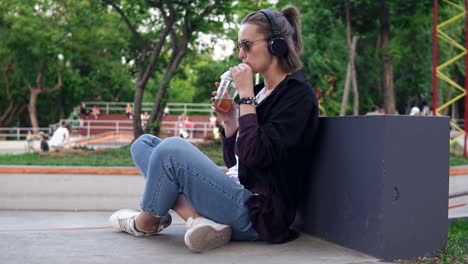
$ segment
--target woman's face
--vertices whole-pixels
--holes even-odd
[[[254,73],[261,73],[265,72],[272,63],[273,56],[269,52],[267,46],[267,41],[264,34],[260,33],[257,25],[246,23],[247,24],[242,24],[238,33],[238,44],[242,45],[239,49],[239,53],[238,55],[242,62],[248,64],[252,68]]]

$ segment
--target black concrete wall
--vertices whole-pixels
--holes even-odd
[[[374,256],[385,260],[410,259],[417,257],[434,255],[445,246],[447,239],[448,217],[449,151],[449,119],[444,117],[389,116],[356,116],[348,117],[321,118],[315,154],[311,159],[315,165],[308,181],[308,194],[298,213],[296,224],[301,231]]]

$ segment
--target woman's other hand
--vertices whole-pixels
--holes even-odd
[[[253,76],[254,76],[252,68],[247,64],[245,63],[241,63],[229,69],[232,75],[234,81],[239,94],[240,98],[247,97],[253,97],[254,95],[253,84]]]

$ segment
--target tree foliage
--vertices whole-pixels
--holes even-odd
[[[18,1],[0,0],[0,126],[31,126],[31,93],[37,89],[37,126],[46,126],[68,115],[79,102],[93,100],[135,102],[137,106],[144,102],[153,102],[152,123],[159,122],[165,102],[208,102],[214,88],[213,84],[228,67],[239,63],[236,52],[222,61],[213,59],[213,46],[216,39],[229,39],[235,42],[240,21],[249,12],[267,8],[280,9],[288,4],[296,5],[301,12],[304,51],[302,55],[304,66],[303,71],[308,77],[321,99],[322,114],[332,116],[339,114],[346,76],[348,57],[346,36],[345,1],[340,0],[320,1],[281,0],[274,6],[267,1],[198,0],[193,1],[107,0],[26,0]],[[359,113],[363,114],[373,105],[385,105],[383,70],[383,60],[391,59],[393,71],[392,79],[395,92],[395,107],[400,114],[408,113],[416,95],[425,95],[427,101],[431,101],[432,47],[432,1],[373,0],[351,0],[350,5],[350,19],[353,36],[359,36],[355,58],[356,76],[359,89]],[[388,49],[383,50],[381,43],[382,3],[388,3],[390,32]],[[464,63],[462,59],[444,71],[462,85],[464,80]],[[460,21],[445,31],[460,43],[464,43],[464,22]],[[439,60],[443,62],[460,52],[443,42],[439,43]],[[440,21],[447,19],[458,12],[452,6],[440,4]],[[439,98],[450,99],[457,93],[441,81]],[[136,134],[142,133],[139,121],[140,107],[136,107],[135,124]],[[61,88],[51,91],[58,83],[61,75]],[[348,114],[353,110],[348,106]]]
[[[37,1],[30,0],[26,1],[0,1],[1,19],[0,33],[2,40],[0,44],[0,62],[3,68],[8,68],[2,79],[3,84],[0,88],[0,94],[5,94],[0,104],[0,113],[8,114],[7,102],[12,101],[14,105],[29,105],[28,108],[20,108],[21,111],[15,111],[15,119],[6,120],[0,125],[7,126],[16,122],[23,126],[45,126],[66,116],[80,100],[90,100],[98,98],[109,101],[123,97],[129,101],[128,91],[132,89],[129,78],[122,78],[128,71],[128,67],[120,62],[122,52],[127,44],[126,36],[121,33],[120,21],[114,18],[93,1],[49,0]],[[30,95],[37,93],[38,124],[32,120],[31,112],[33,112]],[[47,87],[57,86],[59,73],[63,77],[60,89],[47,94]],[[11,91],[7,92],[6,81]],[[8,99],[8,92],[13,99]],[[24,115],[27,110],[30,116]]]

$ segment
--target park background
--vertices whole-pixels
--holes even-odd
[[[374,105],[381,106],[385,114],[408,114],[413,106],[424,101],[429,105],[432,100],[432,1],[374,0],[240,1],[224,0],[170,1],[130,0],[126,1],[98,0],[0,0],[0,127],[23,127],[35,129],[46,127],[68,117],[81,101],[134,103],[133,137],[148,132],[158,134],[166,103],[208,103],[214,83],[227,68],[239,62],[235,46],[240,19],[253,10],[268,8],[278,10],[289,4],[297,6],[301,13],[304,50],[302,57],[304,64],[303,70],[320,98],[321,116],[363,115]],[[102,152],[84,149],[87,153],[43,156],[34,152],[21,155],[0,155],[0,164],[37,165],[114,166],[133,166],[127,147]],[[467,221],[451,226],[447,248],[433,260],[422,260],[416,263],[465,263],[467,257],[466,238],[468,228]],[[444,72],[463,87],[465,63],[460,59]],[[465,43],[464,20],[452,25],[444,31],[461,43]],[[439,80],[438,105],[457,96],[457,92]],[[463,104],[456,104],[440,112],[456,122],[463,118]],[[444,62],[460,52],[442,41],[439,44],[439,61]],[[219,141],[201,149],[222,166]],[[449,4],[439,5],[439,17],[441,21],[457,14],[461,11]],[[150,105],[150,126],[141,127],[142,105]],[[451,164],[464,163],[464,159],[451,157]]]
[[[301,12],[304,51],[302,57],[304,64],[303,70],[320,98],[322,116],[328,116],[365,114],[372,105],[378,105],[388,114],[408,114],[411,108],[422,101],[432,104],[432,1],[361,0],[349,1],[223,1],[98,1],[36,0],[12,1],[0,0],[0,64],[2,71],[0,82],[0,127],[46,127],[68,117],[80,101],[134,102],[134,136],[147,132],[157,133],[165,105],[169,102],[208,103],[215,82],[228,67],[239,63],[235,46],[240,19],[251,11],[266,8],[278,10],[289,4],[297,6]],[[463,87],[464,63],[459,61],[445,71]],[[439,80],[439,102],[445,102],[458,94],[445,83]],[[143,132],[140,118],[142,102],[151,105],[150,126]],[[462,20],[445,31],[454,38],[464,42],[464,25]],[[439,61],[444,61],[457,54],[457,50],[440,41]],[[447,4],[439,6],[440,20],[456,15],[459,10]],[[441,112],[457,120],[463,112],[463,105],[456,105]]]

